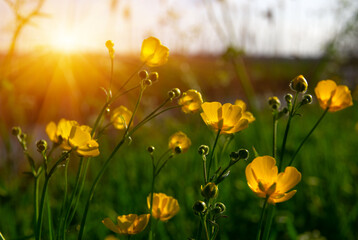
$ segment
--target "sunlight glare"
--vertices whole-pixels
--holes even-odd
[[[80,46],[80,40],[79,35],[73,32],[67,31],[61,31],[54,33],[52,39],[51,46],[54,50],[59,51],[64,53],[68,53],[78,51]]]

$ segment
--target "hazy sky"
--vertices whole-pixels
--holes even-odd
[[[204,51],[209,52],[220,52],[229,44],[245,49],[249,53],[256,54],[313,55],[321,53],[323,45],[337,33],[351,13],[348,7],[343,11],[339,0],[183,0],[179,1],[168,0],[47,0],[42,10],[49,16],[38,18],[34,18],[32,26],[27,26],[22,33],[18,43],[18,49],[27,51],[39,48],[50,48],[63,44],[70,44],[77,49],[83,51],[91,50],[96,51],[103,50],[105,40],[113,39],[117,51],[139,51],[142,40],[150,35],[158,37],[171,51],[188,52],[192,53]],[[0,0],[0,47],[3,51],[8,47],[14,27],[14,16],[4,0]]]

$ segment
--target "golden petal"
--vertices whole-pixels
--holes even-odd
[[[278,174],[277,181],[277,185],[276,192],[279,193],[285,193],[291,189],[298,184],[301,180],[301,174],[295,167],[289,166],[290,167],[286,167],[285,171]]]

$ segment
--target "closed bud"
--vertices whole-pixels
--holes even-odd
[[[308,94],[307,94],[303,97],[302,102],[303,106],[305,104],[311,104],[312,102],[312,96]]]
[[[41,153],[42,152],[46,151],[47,149],[47,142],[44,140],[40,140],[36,143],[37,149],[37,151]]]
[[[171,90],[175,93],[175,98],[176,98],[180,97],[181,93],[181,92],[179,88],[175,88]]]
[[[151,72],[149,75],[149,79],[153,82],[154,82],[158,81],[159,77],[159,76],[158,72]]]
[[[198,150],[198,153],[201,155],[208,155],[209,153],[209,147],[206,145],[201,145]]]
[[[278,97],[274,96],[272,97],[270,97],[268,101],[268,103],[271,107],[273,109],[278,109],[281,103]]]
[[[153,146],[149,146],[147,149],[147,150],[149,153],[153,153],[155,151],[155,147]]]
[[[141,80],[147,79],[148,77],[148,72],[146,70],[142,70],[138,72],[138,75]]]
[[[144,85],[149,86],[153,85],[152,84],[152,81],[149,79],[145,79],[144,81],[143,79]]]
[[[293,98],[292,94],[286,94],[285,96],[285,100],[287,103],[291,103]]]
[[[201,185],[201,195],[207,199],[209,199],[216,198],[218,194],[218,188],[216,184],[212,182],[208,182],[203,188]]]
[[[288,114],[289,111],[288,108],[286,108],[286,107],[282,109],[283,114]]]
[[[176,146],[174,149],[174,151],[177,155],[178,154],[182,153],[182,148],[180,146]]]
[[[307,91],[308,85],[308,84],[306,80],[303,75],[300,75],[296,77],[290,82],[290,85],[289,85],[292,90],[297,92],[304,93]]]
[[[205,213],[206,209],[207,211],[207,206],[205,202],[203,201],[196,201],[193,206],[193,209],[196,214],[200,214]]]
[[[249,151],[246,149],[241,149],[238,151],[239,157],[239,159],[247,160],[247,159],[249,156]]]
[[[105,45],[108,49],[112,49],[114,46],[114,45],[113,41],[109,40],[107,40],[105,44]]]
[[[175,92],[173,90],[169,90],[171,91],[168,91],[168,97],[171,99],[175,98]]]
[[[27,134],[26,133],[22,133],[19,135],[21,140],[24,141],[27,139]]]
[[[21,128],[19,127],[13,127],[12,130],[12,135],[17,136],[21,134]]]
[[[226,207],[222,202],[219,202],[215,203],[213,211],[216,213],[214,214],[218,214],[222,213],[226,211]]]

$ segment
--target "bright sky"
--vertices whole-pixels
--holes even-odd
[[[89,51],[105,51],[104,44],[106,40],[110,39],[114,41],[117,52],[139,51],[142,40],[150,35],[158,37],[171,51],[194,53],[204,51],[212,53],[222,51],[229,44],[244,48],[248,53],[257,54],[299,55],[303,56],[321,53],[323,45],[337,33],[351,13],[348,7],[345,11],[339,10],[340,5],[338,0],[212,0],[183,0],[179,1],[169,0],[46,0],[42,12],[46,13],[48,17],[34,18],[32,26],[27,26],[22,33],[18,43],[18,49],[28,51],[39,48],[57,48],[68,51],[74,50]],[[4,0],[0,0],[0,47],[2,51],[9,46],[14,26],[14,16]]]

